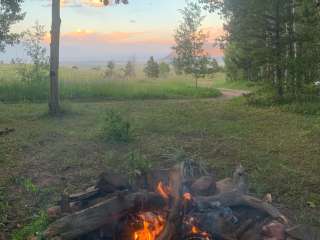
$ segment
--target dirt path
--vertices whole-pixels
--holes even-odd
[[[239,97],[250,93],[249,91],[242,90],[226,89],[222,88],[218,88],[222,94],[222,98],[226,99],[230,99],[235,97]]]

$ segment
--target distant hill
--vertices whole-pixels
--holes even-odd
[[[204,45],[204,48],[205,52],[211,57],[216,59],[220,65],[222,65],[224,64],[223,51],[221,49],[213,47],[213,45],[208,43]],[[173,50],[169,55],[162,59],[161,60],[165,62],[172,62],[172,61],[176,55],[176,54]]]

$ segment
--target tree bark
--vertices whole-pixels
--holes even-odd
[[[60,27],[61,23],[60,14],[60,0],[52,0],[52,26],[51,33],[50,56],[50,82],[49,105],[49,113],[53,115],[54,115],[58,114],[60,109],[59,102],[59,73],[58,75],[59,67],[59,56],[60,34]]]

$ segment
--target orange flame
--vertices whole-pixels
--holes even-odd
[[[156,240],[156,238],[162,231],[164,227],[165,223],[164,219],[159,215],[155,215],[152,213],[144,213],[139,215],[143,223],[143,228],[138,230],[139,231],[134,232],[133,239],[134,240]]]
[[[157,191],[163,198],[168,199],[169,197],[169,190],[165,187],[161,181],[160,181],[157,186]]]

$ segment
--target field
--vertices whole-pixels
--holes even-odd
[[[114,99],[120,100],[127,99],[161,99],[184,98],[192,98],[215,97],[219,95],[219,91],[213,89],[211,81],[202,81],[202,84],[197,88],[194,87],[195,84],[193,78],[186,76],[178,76],[171,74],[168,76],[150,80],[145,77],[142,70],[142,66],[138,66],[136,76],[128,79],[117,76],[111,79],[105,78],[103,69],[95,68],[96,69],[88,68],[74,69],[65,67],[60,70],[60,77],[61,99],[91,100]],[[21,102],[26,101],[39,102],[48,100],[48,81],[39,81],[31,82],[21,81],[18,73],[21,66],[17,65],[0,65],[0,101],[7,102]],[[121,71],[118,69],[118,73]]]
[[[98,91],[101,87],[99,73],[94,78],[92,70],[88,70],[88,77],[80,73],[74,81],[74,70],[69,69],[62,73],[63,82],[62,87],[68,85],[68,89],[91,89],[91,82],[95,86],[95,90],[90,90],[79,97],[80,101],[64,101],[65,115],[54,119],[47,115],[47,106],[45,102],[35,103],[24,102],[8,103],[0,103],[0,129],[15,128],[14,132],[0,138],[0,232],[5,231],[15,240],[25,239],[28,234],[40,231],[45,227],[47,221],[43,210],[59,199],[62,191],[72,192],[82,190],[93,184],[99,174],[109,167],[130,174],[137,168],[155,167],[170,164],[173,160],[168,160],[165,156],[180,156],[185,153],[214,168],[218,178],[229,176],[236,165],[241,162],[248,170],[251,191],[261,197],[268,193],[272,193],[276,205],[291,216],[294,221],[308,223],[319,226],[320,202],[320,170],[319,154],[320,116],[306,116],[283,111],[277,107],[269,107],[259,108],[248,105],[243,97],[230,99],[222,97],[208,98],[213,95],[187,95],[184,87],[194,90],[191,79],[157,80],[126,80],[122,83],[109,82],[101,84],[113,94],[112,100],[106,100],[104,95],[96,101],[91,91]],[[103,130],[106,124],[106,115],[110,110],[119,113],[121,117],[130,123],[132,138],[127,142],[107,142]],[[212,91],[213,87],[227,88],[231,85],[224,80],[223,74],[219,74],[213,79],[206,79],[201,81],[202,88]],[[173,85],[184,94],[180,95],[172,94]],[[239,83],[243,89],[249,89],[245,83]],[[149,95],[145,98],[144,91]],[[68,78],[66,71],[71,74]]]

